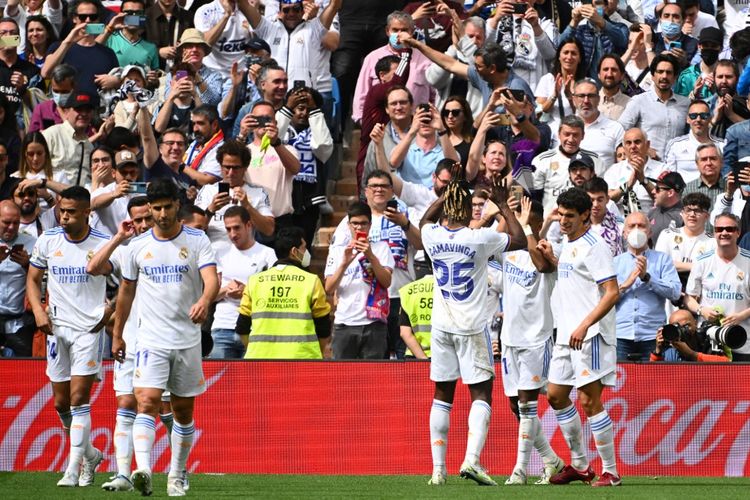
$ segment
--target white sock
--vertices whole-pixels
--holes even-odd
[[[446,466],[447,440],[450,422],[450,413],[453,405],[439,400],[433,400],[430,415],[430,435],[433,465],[433,470],[439,469],[445,472]]]
[[[545,466],[553,464],[557,464],[560,460],[558,456],[551,447],[543,431],[541,423],[537,416],[534,420],[534,447],[540,455]]]
[[[606,410],[604,410],[598,414],[589,418],[589,421],[597,450],[602,460],[603,472],[608,472],[616,476],[618,475],[616,465],[614,439],[613,424]]]
[[[535,420],[538,421],[537,414],[537,401],[522,403],[518,403],[520,420],[519,421],[517,452],[517,461],[514,470],[519,470],[525,473],[529,463],[535,439]]]
[[[464,461],[472,465],[479,465],[479,458],[485,443],[492,411],[490,406],[486,401],[476,400],[472,404],[469,414],[468,423],[468,433],[466,453]]]
[[[130,478],[133,450],[133,444],[132,433],[136,412],[132,410],[122,408],[118,408],[117,412],[115,432],[113,438],[116,455],[118,476],[120,475]]]
[[[576,470],[584,471],[588,469],[589,463],[584,450],[581,419],[574,405],[572,403],[569,407],[559,410],[555,410],[555,415],[562,432],[563,436],[571,451],[571,464]]]
[[[139,414],[135,418],[132,431],[133,439],[133,445],[137,468],[141,470],[151,470],[150,465],[150,456],[155,438],[155,418],[147,414]]]
[[[70,410],[63,412],[57,411],[60,420],[63,428],[69,435],[72,419],[72,415]]]
[[[70,452],[69,463],[66,472],[78,475],[80,471],[81,462],[84,456],[86,449],[86,445],[89,441],[91,428],[90,405],[86,404],[78,406],[71,406],[71,414],[72,416],[70,430]]]
[[[170,476],[177,476],[181,475],[182,471],[186,470],[186,464],[193,442],[195,430],[194,421],[184,425],[176,421],[173,424],[173,430],[171,434],[171,455]]]

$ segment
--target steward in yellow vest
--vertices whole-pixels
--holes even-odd
[[[245,359],[313,359],[330,358],[330,306],[327,302],[324,288],[318,276],[302,269],[310,264],[310,255],[300,227],[290,227],[280,230],[275,243],[275,252],[279,259],[273,267],[250,277],[242,295],[237,324],[235,330],[247,347]]]
[[[401,301],[400,324],[400,334],[407,347],[406,353],[407,357],[413,356],[419,359],[428,359],[431,355],[431,318],[433,299],[434,276],[429,274],[404,286],[399,291]]]

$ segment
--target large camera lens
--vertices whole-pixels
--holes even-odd
[[[680,325],[672,324],[667,324],[662,327],[662,333],[663,339],[667,342],[672,342],[680,340],[680,333],[681,329]]]
[[[743,327],[736,325],[721,327],[717,326],[709,327],[706,333],[712,340],[720,345],[725,345],[731,349],[738,349],[745,345],[747,338],[747,334]]]

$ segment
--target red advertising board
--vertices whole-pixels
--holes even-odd
[[[429,474],[431,467],[428,424],[432,395],[427,362],[204,362],[209,389],[197,402],[196,420],[197,439],[189,461],[190,469],[197,472],[330,474]],[[605,404],[615,424],[618,469],[625,475],[746,476],[750,471],[747,461],[750,441],[750,365],[650,365],[626,364],[618,366],[618,386],[605,392]],[[33,360],[1,360],[0,373],[0,470],[63,470],[69,445],[54,410],[51,389],[44,373],[45,362]],[[495,388],[491,429],[482,460],[492,474],[509,474],[515,462],[517,425],[499,386]],[[115,465],[112,438],[116,406],[111,384],[111,363],[106,364],[105,381],[95,386],[92,404],[92,434],[95,445],[105,453],[104,469],[112,470]],[[449,472],[456,472],[464,455],[469,404],[468,391],[460,387],[452,412],[448,457]],[[541,397],[539,415],[555,450],[567,459],[569,455],[550,408]],[[158,426],[154,458],[156,471],[165,471],[170,463],[164,427]],[[600,467],[587,424],[583,424],[586,444],[595,469]],[[530,467],[536,471],[540,465],[536,456]]]

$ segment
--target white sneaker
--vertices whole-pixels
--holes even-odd
[[[438,486],[445,485],[447,480],[446,474],[444,470],[439,469],[434,471],[431,478],[428,482],[428,485],[433,486]]]
[[[132,474],[130,479],[135,489],[141,492],[141,496],[150,496],[152,493],[152,482],[151,471],[147,469],[139,469]]]
[[[174,477],[169,477],[167,485],[167,492],[168,496],[185,496],[186,494],[184,482],[182,476],[176,476]]]
[[[123,475],[117,475],[110,480],[102,485],[102,489],[109,491],[133,491],[134,487],[130,479]]]
[[[185,491],[189,491],[190,487],[189,480],[189,474],[187,470],[183,470],[182,475],[183,482],[183,486]]]
[[[497,484],[480,464],[473,465],[465,461],[460,468],[460,477],[467,479],[472,479],[480,485],[487,486],[497,486]]]
[[[73,473],[66,472],[62,478],[57,482],[57,487],[75,487],[79,486],[79,478],[77,474]]]
[[[96,469],[103,460],[103,455],[101,451],[95,448],[95,456],[90,460],[84,458],[79,477],[78,484],[79,486],[84,487],[92,485],[94,482]]]
[[[519,469],[514,469],[512,475],[505,481],[504,485],[523,485],[527,484],[527,477],[525,472]]]
[[[561,471],[565,465],[564,461],[558,457],[557,462],[545,466],[540,477],[534,484],[539,485],[546,485],[550,484],[550,478]]]

